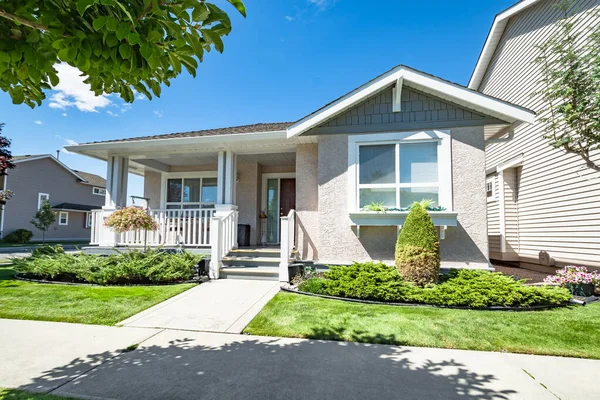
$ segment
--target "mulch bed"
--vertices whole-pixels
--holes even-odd
[[[520,279],[525,279],[527,283],[541,283],[548,275],[547,273],[536,271],[526,269],[517,267],[512,267],[500,265],[494,265],[496,272],[500,272],[506,275],[516,277]]]

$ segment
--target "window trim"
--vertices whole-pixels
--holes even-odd
[[[486,198],[488,203],[492,202],[497,201],[496,184],[496,175],[489,177],[486,180]],[[488,197],[487,192],[488,194],[487,185],[491,183],[492,187],[491,192],[492,190],[492,196]]]
[[[451,146],[451,140],[450,131],[433,130],[431,131],[396,132],[376,134],[369,134],[349,135],[348,140],[348,211],[352,213],[361,212],[359,205],[359,188],[364,188],[371,186],[382,188],[386,187],[397,188],[397,202],[398,200],[398,192],[401,187],[432,187],[432,183],[411,183],[375,184],[371,185],[359,184],[359,147],[366,145],[375,145],[413,143],[438,142],[438,199],[439,205],[445,207],[448,212],[453,212]],[[399,146],[396,146],[396,172],[396,176],[399,180],[399,160],[398,156]]]
[[[92,224],[93,213],[91,212],[86,212],[85,228],[91,228]]]
[[[45,196],[48,198],[45,200],[50,201],[50,196],[48,193],[44,193],[40,192],[38,194],[38,201],[37,210],[39,210],[41,209],[42,201],[41,197],[44,196]]]
[[[94,185],[92,192],[95,195],[101,196],[105,196],[106,194],[106,188],[96,187]],[[104,191],[104,193],[99,193],[100,191]],[[97,192],[98,190],[98,194]]]
[[[162,177],[160,201],[160,209],[167,209],[167,205],[175,204],[176,203],[180,204],[184,204],[183,201],[179,202],[167,202],[167,184],[169,179],[201,179],[201,191],[202,189],[202,179],[207,178],[218,178],[217,171],[196,171],[192,172],[170,173],[161,173]],[[216,201],[213,203],[204,202],[194,203],[190,204],[198,204],[198,209],[201,209],[203,204],[206,205],[211,205],[214,207]]]
[[[69,214],[67,211],[59,211],[58,220],[58,225],[63,226],[68,226]],[[62,219],[63,214],[66,216],[65,221],[63,224]]]

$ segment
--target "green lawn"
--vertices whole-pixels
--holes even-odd
[[[39,242],[31,243],[20,243],[20,244],[1,242],[0,240],[0,248],[9,247],[38,247],[43,244]],[[58,245],[65,246],[70,245],[81,246],[85,246],[89,245],[89,241],[64,241],[62,242],[46,242],[46,244],[51,245]]]
[[[352,341],[359,342],[449,348],[579,357],[600,359],[600,303],[536,312],[510,312],[440,309],[425,307],[401,307],[352,303],[281,292],[276,295],[245,329],[245,333],[257,335]]]
[[[72,399],[70,398],[62,397],[44,394],[38,393],[32,393],[14,389],[4,389],[0,388],[0,400],[59,400]]]
[[[13,279],[14,271],[9,267],[0,267],[0,318],[56,321],[91,324],[113,325],[139,312],[182,292],[196,285],[188,284],[157,286],[106,287],[96,286],[77,286],[54,284],[40,284],[21,281]]]

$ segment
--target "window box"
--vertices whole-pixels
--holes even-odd
[[[358,212],[353,212],[349,213],[350,223],[353,226],[402,226],[405,222],[408,212],[409,211],[389,211],[385,212],[363,211]],[[435,226],[457,226],[457,213],[448,211],[428,211],[428,212],[432,219]]]

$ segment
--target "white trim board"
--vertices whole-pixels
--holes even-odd
[[[405,85],[482,113],[512,123],[517,122],[534,123],[535,113],[529,110],[483,94],[408,67],[400,65],[354,90],[328,105],[303,118],[287,129],[287,137],[291,138],[302,134],[337,116],[371,96],[392,85]]]

